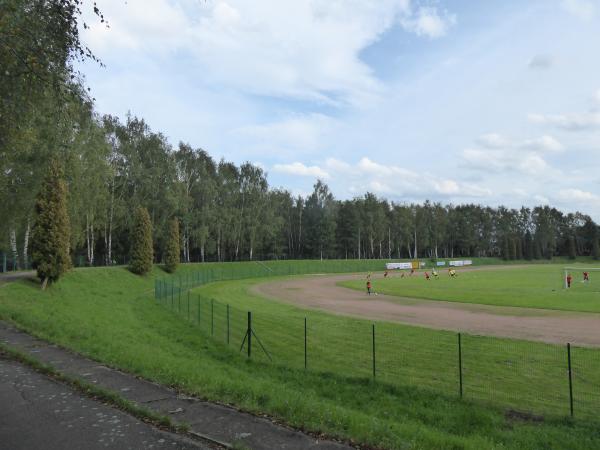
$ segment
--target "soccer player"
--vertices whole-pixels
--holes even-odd
[[[567,287],[569,288],[571,287],[572,277],[570,273],[569,273],[566,278],[567,283]]]
[[[450,277],[454,277],[452,278],[456,277],[456,273],[455,269],[449,269],[449,273]]]
[[[432,269],[432,275],[436,278],[434,279],[438,279],[439,276],[437,271],[434,267],[434,269]]]
[[[586,271],[587,272],[583,272],[583,282],[589,282],[589,273]]]
[[[430,276],[428,272],[425,272],[425,277],[428,282],[430,280]]]
[[[384,273],[384,278],[387,278],[388,274],[388,273],[387,269]]]
[[[369,296],[371,293],[371,287],[372,287],[370,279],[368,279],[366,284],[367,288],[367,292]]]
[[[415,273],[415,269],[413,268],[411,268],[410,272],[410,276],[411,276]]]

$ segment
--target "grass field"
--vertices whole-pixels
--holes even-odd
[[[307,318],[308,364],[310,369],[359,377],[372,377],[372,322],[297,308],[287,304],[266,300],[250,292],[250,287],[259,280],[240,280],[208,284],[193,291],[190,300],[190,320],[197,323],[198,295],[202,298],[200,320],[201,327],[221,342],[227,342],[227,317],[226,304],[230,305],[229,315],[230,343],[239,348],[246,329],[246,311],[253,311],[253,327],[275,363],[294,368],[304,368],[304,319]],[[462,360],[465,397],[495,403],[505,407],[545,414],[569,414],[569,396],[566,366],[566,347],[507,339],[462,335]],[[459,390],[458,346],[456,333],[433,330],[376,321],[376,378],[392,384],[411,385],[428,388],[451,395],[457,395]],[[600,405],[600,351],[596,349],[572,348],[572,358],[575,376],[574,387],[575,409],[580,416],[594,417]],[[187,320],[187,299],[184,295],[181,308],[176,300],[173,306],[165,299],[166,306],[181,314]],[[255,358],[267,361],[265,354],[255,344]]]
[[[600,272],[591,272],[589,284],[581,282],[583,269],[572,271],[574,279],[571,289],[563,289],[563,264],[531,265],[512,268],[486,268],[482,270],[457,269],[458,276],[454,279],[449,277],[446,270],[440,270],[438,279],[426,280],[422,271],[412,276],[400,277],[400,273],[391,271],[389,278],[373,280],[373,289],[378,292],[393,296],[400,296],[427,299],[504,306],[526,307],[588,312],[600,312]],[[365,290],[364,281],[353,280],[338,283],[343,286],[359,290]],[[570,266],[588,267],[592,265],[573,264]]]
[[[319,358],[317,340],[309,356],[309,371],[303,371],[302,338],[294,340],[298,352],[289,368],[266,362],[264,356],[248,362],[237,353],[240,336],[231,336],[230,352],[224,343],[223,328],[215,322],[215,339],[211,339],[207,321],[203,323],[202,332],[195,324],[187,322],[186,295],[177,315],[151,300],[154,277],[165,275],[157,269],[148,278],[139,278],[120,268],[75,270],[45,293],[30,282],[21,281],[0,287],[0,316],[35,334],[112,365],[162,383],[175,386],[207,399],[231,403],[250,411],[267,413],[296,426],[384,448],[453,449],[512,448],[579,449],[600,448],[600,433],[596,422],[579,419],[572,421],[550,415],[541,424],[506,418],[503,407],[458,400],[453,367],[431,376],[436,367],[431,361],[419,363],[423,372],[391,384],[370,382],[368,364],[360,361],[365,349],[357,347],[344,334],[321,344],[325,347],[353,350],[354,358],[333,355],[331,361]],[[276,357],[277,336],[265,334],[270,319],[277,319],[289,331],[298,326],[292,319],[304,317],[302,312],[291,307],[267,302],[246,292],[252,280],[207,285],[201,289],[202,295],[213,296],[239,306],[239,310],[255,308],[255,328]],[[454,335],[429,330],[396,326],[401,340],[420,348],[428,341],[436,359],[446,340],[453,346]],[[311,317],[310,331],[331,327],[341,318],[322,315]],[[546,359],[554,347],[532,344],[533,356]],[[475,366],[465,372],[467,400],[478,389],[486,389],[468,382],[469,372],[474,375]],[[338,330],[355,327],[358,333],[371,325],[348,319],[348,325],[339,325]],[[506,354],[493,354],[490,349],[471,347],[470,351],[489,353],[490,361],[506,359]],[[564,411],[564,382],[557,404]],[[542,381],[535,377],[522,383],[523,388]],[[323,375],[332,364],[340,364],[340,370]],[[183,276],[198,269],[189,265],[180,272]],[[486,383],[493,383],[495,374],[490,369]],[[193,294],[191,298],[191,322],[195,318]],[[382,359],[382,381],[385,381],[385,363]],[[208,317],[206,308],[200,318],[206,321]],[[245,320],[232,317],[232,325]],[[547,385],[550,392],[559,386]],[[447,383],[448,391],[438,389]],[[438,365],[455,358],[449,356]]]

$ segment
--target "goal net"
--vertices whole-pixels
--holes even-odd
[[[600,267],[565,267],[563,270],[563,287],[564,289],[590,285],[592,282],[600,288]]]

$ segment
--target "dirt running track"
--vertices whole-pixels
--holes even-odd
[[[368,297],[365,293],[335,285],[339,281],[362,278],[362,275],[348,275],[328,276],[317,276],[296,278],[277,282],[261,283],[252,288],[253,292],[269,299],[281,301],[303,307],[367,319],[392,321],[438,329],[468,332],[472,334],[507,337],[561,344],[569,343],[589,346],[600,346],[600,314],[558,311],[541,309],[494,306],[387,296],[380,295]]]

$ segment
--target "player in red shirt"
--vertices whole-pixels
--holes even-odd
[[[430,280],[430,276],[428,272],[425,272],[425,276],[426,280]]]
[[[570,273],[569,273],[566,278],[567,283],[567,287],[570,288],[571,286],[572,277]]]
[[[589,273],[587,272],[583,272],[583,281],[585,282],[589,282]]]
[[[371,293],[371,283],[370,279],[369,279],[366,284],[367,288],[367,292],[369,296]]]

